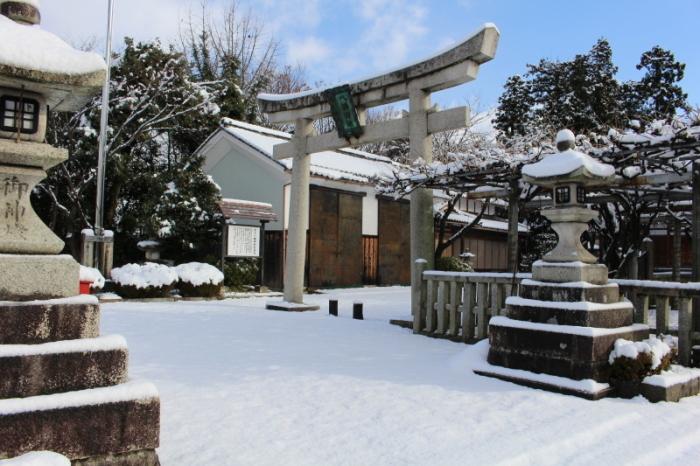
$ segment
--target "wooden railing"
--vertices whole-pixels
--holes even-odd
[[[518,294],[520,282],[525,278],[530,278],[531,274],[490,273],[472,273],[429,271],[425,270],[425,262],[418,260],[414,265],[414,276],[412,294],[413,332],[465,342],[483,339],[488,336],[488,322],[492,316],[503,315],[505,311],[505,298]],[[621,294],[635,304],[634,323],[649,324],[650,303],[654,303],[656,310],[656,333],[671,333],[670,319],[671,313],[671,303],[675,300],[677,304],[678,316],[679,359],[682,364],[689,364],[693,343],[700,339],[700,332],[694,331],[692,312],[692,300],[700,297],[700,283],[685,283],[650,281],[610,280],[619,285]]]

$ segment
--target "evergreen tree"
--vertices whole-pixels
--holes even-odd
[[[677,62],[673,53],[658,46],[642,54],[640,61],[636,68],[640,70],[645,70],[645,74],[639,82],[634,84],[631,89],[633,105],[637,116],[646,121],[661,120],[670,120],[676,115],[678,110],[684,110],[688,109],[687,95],[678,84],[683,79],[685,71],[685,64]]]
[[[497,129],[501,131],[504,136],[508,138],[518,135],[523,136],[527,133],[528,127],[532,118],[531,110],[533,102],[528,82],[521,75],[516,75],[509,78],[506,82],[503,93],[499,99],[499,104],[494,122]]]
[[[209,86],[191,82],[189,65],[181,54],[172,49],[164,49],[159,42],[136,43],[127,37],[124,51],[114,63],[112,71],[105,195],[105,226],[116,231],[115,264],[139,258],[136,241],[162,236],[164,240],[203,248],[210,247],[212,241],[201,241],[201,235],[210,233],[210,223],[217,218],[218,191],[201,170],[202,162],[191,154],[217,124],[219,109],[215,102],[217,91]],[[77,114],[67,116],[51,115],[49,139],[52,144],[69,149],[70,160],[51,170],[46,181],[39,186],[35,194],[45,199],[42,214],[61,236],[77,238],[79,230],[92,227],[95,195],[95,179],[101,101],[97,96]],[[182,197],[166,196],[170,183],[182,188]],[[167,220],[176,225],[177,239],[162,228]],[[191,215],[183,216],[182,211],[191,207]]]

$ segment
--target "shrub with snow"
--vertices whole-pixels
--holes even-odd
[[[80,276],[79,280],[82,282],[91,282],[90,289],[102,289],[105,284],[105,278],[98,269],[84,266],[80,265]]]
[[[670,367],[674,354],[673,350],[666,342],[651,334],[649,339],[636,342],[623,339],[617,339],[609,356],[610,372],[609,380],[611,385],[616,388],[620,395],[626,397],[632,397],[639,394],[640,384],[645,377],[662,372]]]
[[[203,263],[193,262],[179,265],[175,269],[179,278],[178,288],[183,296],[190,297],[215,297],[221,294],[224,278],[224,274],[217,268],[209,264]]]
[[[0,465],[5,466],[70,466],[70,461],[64,456],[56,453],[44,451],[37,452],[31,452],[15,458],[14,459],[0,460]]]
[[[119,294],[127,298],[141,298],[162,297],[167,295],[179,277],[174,269],[165,265],[153,263],[147,263],[142,265],[138,264],[128,264],[122,267],[113,269],[111,275]]]

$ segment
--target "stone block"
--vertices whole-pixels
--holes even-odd
[[[40,302],[0,302],[0,344],[36,344],[57,341],[99,337],[100,307],[95,297],[77,297],[76,298],[62,299]]]
[[[102,455],[90,458],[82,459],[76,459],[71,462],[72,466],[160,466],[159,458],[155,450],[140,450],[136,451],[114,455]]]
[[[79,265],[70,255],[36,255],[0,254],[0,300],[7,301],[21,301],[44,300],[77,296],[79,292]]]
[[[651,402],[658,402],[663,401],[676,402],[685,397],[694,396],[700,394],[700,371],[686,368],[681,368],[681,373],[674,373],[674,368],[678,369],[678,366],[672,366],[671,372],[660,375],[649,377],[641,383],[641,394]],[[656,378],[666,378],[666,384],[657,384],[650,380]]]
[[[606,304],[604,308],[589,310],[536,306],[537,305],[507,304],[506,309],[506,314],[508,318],[524,321],[573,326],[604,328],[616,328],[632,325],[634,310],[632,305],[628,301],[610,304]]]
[[[598,303],[615,303],[620,301],[620,294],[618,284],[611,283],[604,285],[594,285],[582,282],[568,283],[538,282],[530,280],[523,280],[520,287],[520,296],[527,299],[531,299],[549,301],[566,301],[570,302],[583,301]]]
[[[581,327],[541,324],[530,324],[503,318],[494,318],[489,328],[490,351],[488,357],[488,362],[494,365],[580,380],[589,378],[601,382],[607,382],[608,358],[616,339],[621,338],[638,341],[649,337],[649,327],[644,325],[636,325],[614,329],[585,329],[581,332]],[[498,319],[496,325],[492,324],[494,319]]]
[[[602,264],[584,264],[579,262],[569,263],[541,262],[536,262],[533,266],[533,280],[538,281],[563,283],[564,282],[587,282],[598,285],[604,285],[608,283],[608,270],[606,266]]]
[[[100,404],[72,405],[43,410],[45,401],[37,402],[38,409],[10,414],[0,414],[0,459],[14,457],[29,451],[53,451],[64,455],[72,460],[80,460],[89,465],[88,458],[117,456],[122,454],[157,449],[159,441],[160,403],[157,397],[135,398]],[[75,397],[87,392],[99,394],[112,388],[101,388],[82,392],[48,396],[53,397]],[[129,465],[134,463],[120,462],[113,463],[91,463],[104,464]],[[6,402],[15,402],[15,400],[0,401],[0,410]],[[30,398],[21,401],[34,401]]]
[[[128,351],[125,346],[102,350],[90,351],[79,351],[57,352],[40,354],[46,346],[50,352],[61,345],[90,344],[98,340],[80,340],[73,342],[50,343],[45,345],[30,345],[37,354],[29,354],[10,356],[1,354],[4,348],[0,345],[0,398],[20,398],[116,385],[127,381]],[[24,348],[20,348],[16,353],[21,354]]]

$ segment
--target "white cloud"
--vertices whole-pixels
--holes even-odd
[[[309,65],[317,63],[327,59],[331,53],[331,48],[322,40],[313,36],[309,36],[299,40],[289,40],[287,43],[287,58],[290,63],[295,64],[302,64]]]

